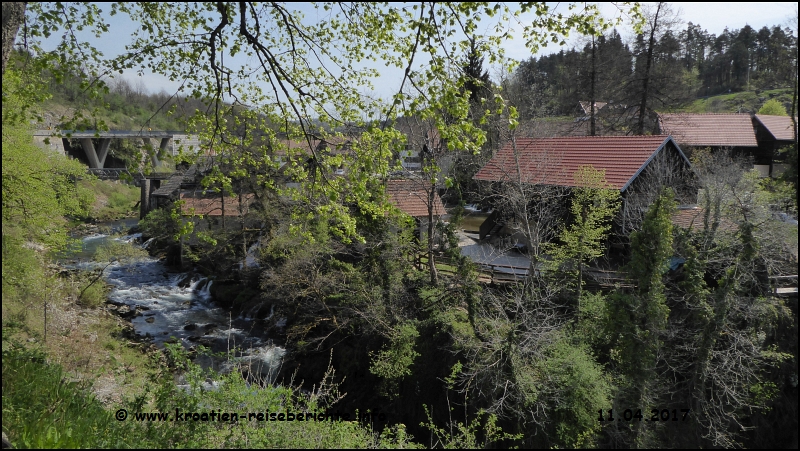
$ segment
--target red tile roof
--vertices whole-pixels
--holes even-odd
[[[752,120],[750,114],[707,114],[675,113],[673,114],[660,114],[661,133],[672,135],[676,141],[682,145],[699,146],[758,147]]]
[[[704,209],[696,206],[691,208],[681,208],[671,216],[673,224],[682,228],[696,231],[703,230],[704,226]],[[720,218],[718,230],[725,231],[735,231],[739,227],[733,222],[726,218]]]
[[[430,187],[423,185],[426,183],[422,180],[388,180],[386,188],[391,203],[400,210],[415,218],[428,216],[428,195],[426,191]],[[433,211],[434,216],[442,216],[447,214],[444,206],[438,194],[434,192]]]
[[[202,194],[201,192],[181,192],[180,198],[183,202],[181,209],[182,215],[187,215],[222,216],[222,200],[217,193]],[[238,196],[226,196],[225,201],[225,216],[240,216]],[[254,199],[255,195],[251,193],[242,195],[244,206],[244,214],[248,213],[250,206]]]
[[[672,220],[673,224],[685,229],[701,230],[703,227],[703,209],[697,207],[693,207],[695,208],[680,209],[672,216]]]
[[[518,138],[515,143],[518,150],[520,171],[523,183],[568,186],[576,186],[573,175],[580,166],[590,165],[599,170],[605,170],[606,181],[613,187],[624,191],[646,165],[671,140],[668,136],[654,135],[652,136],[624,136],[549,138],[536,139],[528,138]],[[509,142],[473,177],[478,180],[488,181],[517,180],[513,144]]]
[[[787,116],[780,116],[762,115],[756,114],[755,117],[767,130],[777,140],[781,140],[794,141],[794,127],[791,118]]]

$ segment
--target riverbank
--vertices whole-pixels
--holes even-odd
[[[67,271],[55,264],[36,266],[41,257],[31,253],[24,255],[16,254],[37,281],[22,292],[4,287],[2,315],[3,323],[3,350],[16,343],[45,354],[48,362],[62,367],[68,380],[92,382],[92,391],[104,405],[111,406],[143,390],[147,382],[147,372],[153,370],[153,362],[161,359],[160,354],[151,344],[137,338],[130,323],[121,317],[105,302],[98,303],[89,297],[88,277]],[[105,300],[107,294],[101,280],[91,286],[100,288],[98,293],[91,294]]]
[[[262,347],[242,355],[234,369],[224,374],[205,370],[188,359],[192,352],[177,344],[159,349],[156,343],[160,337],[137,334],[136,320],[153,327],[158,326],[158,310],[147,316],[133,314],[134,324],[124,319],[130,317],[129,305],[119,299],[95,308],[83,307],[79,301],[80,294],[71,273],[49,263],[38,266],[37,284],[25,283],[28,288],[39,287],[34,299],[4,289],[9,282],[4,277],[3,328],[3,428],[14,447],[57,447],[90,448],[94,447],[159,448],[187,447],[208,448],[264,447],[301,448],[409,446],[401,425],[393,436],[376,435],[367,421],[316,420],[330,408],[328,393],[337,389],[325,378],[308,394],[290,387],[252,385],[241,375],[241,370],[258,371],[255,376],[264,377],[257,362],[281,357]],[[201,410],[220,412],[288,412],[293,415],[313,413],[315,421],[212,421],[191,421],[177,428],[168,415]],[[182,306],[180,292],[209,291],[209,280],[201,287],[196,279],[168,296],[176,307]],[[111,272],[120,273],[127,267],[131,276],[156,260],[147,258],[138,264],[116,264]],[[173,273],[173,279],[161,285],[147,278],[143,285],[157,291],[179,284],[185,275]],[[213,331],[200,322],[181,327],[188,335],[172,342]],[[127,290],[131,299],[141,300],[130,286],[114,285],[126,276],[116,274],[108,279],[117,294]],[[43,256],[28,248],[28,253],[17,253],[15,262],[25,262],[20,256],[25,254],[41,264]],[[160,310],[161,320],[174,319],[176,308],[167,307]],[[230,337],[242,333],[229,324],[220,334]],[[160,298],[151,302],[152,307],[167,302]],[[198,312],[210,306],[198,304]]]

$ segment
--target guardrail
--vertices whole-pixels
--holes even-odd
[[[124,174],[130,177],[137,182],[143,179],[167,179],[177,174],[182,174],[182,171],[164,172],[152,172],[148,174],[145,174],[140,171],[134,172],[129,171],[127,168],[87,168],[87,173],[92,174],[101,179],[107,180],[112,179],[119,179]]]
[[[484,263],[480,263],[474,262],[477,268],[477,274],[479,278],[488,279],[489,283],[503,282],[503,283],[520,281],[529,276],[530,267],[526,266],[525,267],[512,265]],[[457,266],[457,263],[443,256],[436,256],[435,261],[438,272],[446,274],[454,275],[456,272],[449,268]],[[427,264],[427,256],[422,254],[418,254],[414,262],[419,269],[425,269]]]
[[[127,174],[128,176],[133,178],[133,175],[129,172],[127,168],[87,168],[87,173],[94,175],[101,179],[105,180],[114,179],[119,179],[122,174]]]

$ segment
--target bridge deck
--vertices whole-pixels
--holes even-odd
[[[65,130],[37,130],[32,134],[35,136],[54,136],[76,138],[140,138],[144,137],[151,138],[171,138],[175,136],[184,136],[188,133],[181,131],[160,131],[150,130],[128,131],[103,131],[87,130],[83,131]]]

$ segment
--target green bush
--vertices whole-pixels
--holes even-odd
[[[84,277],[83,283],[81,285],[81,289],[78,304],[84,307],[91,308],[97,308],[103,305],[108,298],[109,289],[107,285],[104,281],[92,274]]]
[[[178,344],[169,350],[173,361],[186,369],[185,376],[189,387],[185,389],[177,387],[171,374],[167,372],[152,376],[150,391],[154,395],[151,404],[147,400],[152,397],[146,392],[123,403],[128,419],[120,421],[88,392],[88,384],[70,382],[60,366],[48,363],[44,354],[12,343],[3,353],[2,378],[3,429],[15,447],[124,448],[325,448],[412,447],[402,425],[386,429],[391,432],[378,435],[358,421],[256,421],[252,419],[239,419],[238,423],[219,421],[160,421],[136,419],[137,414],[162,412],[174,419],[176,409],[186,412],[209,412],[314,413],[324,412],[333,406],[326,403],[326,394],[336,391],[336,387],[324,383],[332,373],[330,369],[322,383],[310,394],[304,395],[288,387],[259,387],[244,380],[237,370],[223,376],[207,372],[187,361],[185,352]],[[210,391],[203,389],[203,385],[209,378],[217,381],[218,388]]]
[[[762,107],[758,110],[758,114],[765,115],[784,116],[788,116],[785,108],[782,103],[775,99],[771,99],[766,101]]]
[[[65,374],[59,366],[47,364],[45,355],[39,351],[32,351],[13,345],[7,350],[3,350],[2,380],[3,430],[7,432],[14,447],[37,448],[83,448],[124,446],[119,433],[115,433],[118,427],[116,422],[95,398],[86,392],[86,385],[66,381]]]

